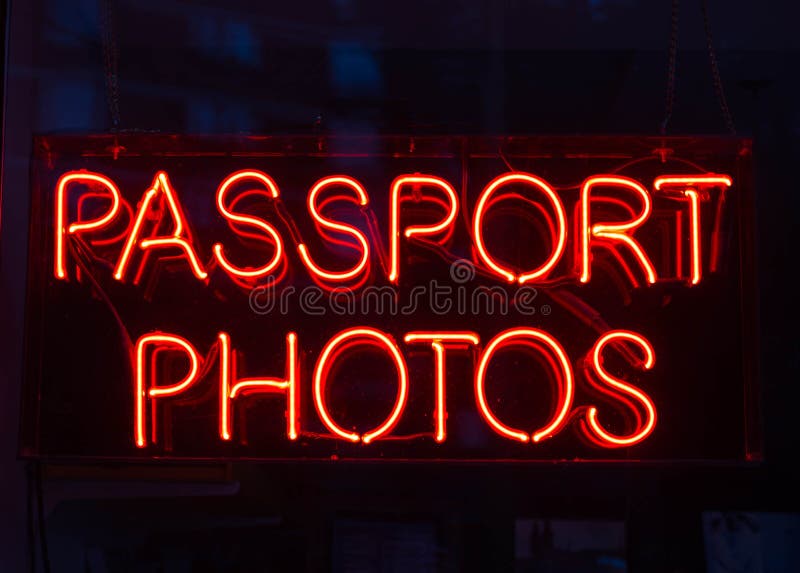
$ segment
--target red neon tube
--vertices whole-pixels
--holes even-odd
[[[408,395],[408,370],[404,359],[393,339],[381,331],[366,327],[356,327],[341,332],[329,341],[324,348],[316,365],[314,376],[314,401],[317,412],[326,427],[334,434],[345,440],[367,444],[389,433],[397,423],[405,407]],[[395,404],[387,419],[378,427],[362,435],[342,429],[332,418],[326,405],[325,388],[331,367],[341,350],[354,344],[366,344],[384,348],[395,363],[398,375],[398,386]]]
[[[200,263],[198,257],[184,228],[187,227],[182,210],[165,172],[159,171],[151,187],[145,194],[138,209],[132,231],[129,235],[115,269],[114,278],[122,282],[132,255],[132,250],[137,244],[142,250],[162,248],[179,248],[188,261],[194,275],[199,279],[203,280],[207,279],[207,274]],[[168,208],[173,220],[174,226],[172,234],[168,236],[139,240],[143,224],[153,202],[159,196],[163,196],[166,200]]]
[[[318,266],[313,260],[306,245],[302,243],[297,245],[299,255],[308,269],[318,280],[337,282],[347,281],[356,277],[363,273],[368,266],[370,253],[368,240],[363,233],[355,227],[334,221],[321,215],[317,197],[322,191],[331,186],[338,185],[348,187],[355,193],[355,197],[341,193],[330,199],[325,204],[335,200],[353,202],[362,207],[366,207],[370,201],[363,186],[356,180],[347,176],[339,175],[322,178],[310,190],[307,200],[308,211],[316,223],[320,228],[345,234],[353,237],[358,243],[358,249],[361,255],[358,263],[348,270],[340,271],[327,271]]]
[[[648,396],[633,386],[610,375],[603,366],[603,351],[608,344],[626,341],[638,346],[644,353],[645,357],[639,367],[644,370],[649,370],[655,365],[655,352],[649,341],[642,336],[633,332],[624,330],[616,330],[604,334],[595,344],[591,352],[591,365],[594,373],[610,387],[616,390],[625,396],[629,396],[642,405],[646,412],[646,421],[638,426],[634,432],[626,436],[617,436],[605,430],[598,420],[597,408],[593,406],[588,409],[586,419],[587,425],[585,429],[589,432],[589,438],[594,442],[604,447],[620,447],[631,446],[641,442],[649,436],[655,428],[657,417],[655,406]]]
[[[404,186],[411,185],[426,186],[436,188],[444,192],[448,199],[449,208],[446,217],[437,224],[410,226],[406,228],[403,234],[407,239],[416,236],[427,236],[436,235],[450,228],[456,217],[458,209],[458,199],[455,190],[450,183],[440,177],[419,175],[402,175],[394,180],[391,187],[390,220],[389,242],[390,258],[389,281],[396,284],[399,279],[400,227],[400,219],[401,191]],[[427,198],[428,202],[434,198]]]
[[[472,332],[440,332],[418,331],[409,333],[404,337],[405,343],[429,342],[434,352],[435,360],[435,378],[436,392],[434,418],[436,425],[435,440],[440,443],[446,440],[446,356],[445,351],[447,347],[469,345],[475,346],[479,344],[479,336]]]
[[[589,282],[591,275],[591,245],[593,237],[602,239],[606,247],[610,243],[620,243],[628,248],[633,254],[646,276],[647,282],[651,284],[656,282],[657,278],[655,268],[642,247],[632,236],[633,232],[643,224],[649,217],[652,211],[652,203],[649,195],[645,188],[635,180],[625,177],[611,175],[590,177],[582,185],[580,200],[580,241],[579,258],[580,282],[585,283]],[[629,221],[622,223],[592,223],[590,215],[591,197],[591,189],[596,186],[611,186],[632,191],[640,198],[643,206],[639,216]]]
[[[118,214],[121,201],[120,192],[112,180],[100,174],[84,171],[74,171],[66,173],[60,177],[57,184],[55,214],[55,240],[54,273],[56,278],[61,279],[67,278],[65,241],[66,235],[99,230],[107,227]],[[67,191],[69,186],[76,183],[100,185],[110,194],[112,201],[111,206],[104,216],[94,220],[74,223],[67,225],[68,213]]]
[[[571,365],[565,351],[555,338],[542,330],[530,328],[513,328],[500,333],[490,341],[480,358],[475,378],[475,393],[479,411],[495,432],[505,437],[522,442],[538,442],[554,435],[563,428],[572,404],[574,393],[574,379]],[[544,428],[530,435],[523,431],[509,427],[502,422],[489,407],[486,395],[485,381],[487,369],[493,355],[502,348],[526,342],[535,342],[540,351],[552,354],[547,358],[555,358],[554,372],[559,393],[559,397],[554,416]]]
[[[243,268],[232,264],[225,255],[221,243],[214,244],[212,250],[221,267],[231,276],[243,279],[253,279],[270,275],[279,265],[283,256],[284,250],[283,242],[279,233],[275,227],[262,219],[253,216],[240,214],[233,211],[235,199],[230,206],[226,206],[226,196],[235,184],[244,181],[255,181],[266,189],[258,193],[272,199],[277,199],[279,195],[279,190],[276,184],[269,176],[262,172],[254,170],[243,170],[234,173],[227,177],[221,184],[216,193],[216,201],[218,210],[223,217],[232,223],[251,228],[256,229],[263,234],[254,234],[247,232],[237,232],[236,228],[232,229],[238,234],[264,241],[268,239],[269,244],[275,244],[275,250],[271,259],[262,266],[254,268]]]
[[[147,396],[152,400],[161,397],[173,396],[181,393],[197,381],[201,360],[195,348],[185,339],[179,336],[165,333],[153,333],[139,338],[136,343],[135,382],[135,409],[134,413],[135,425],[135,441],[137,447],[142,448],[146,446],[145,422],[145,407]],[[146,354],[148,347],[153,347],[153,352],[174,351],[180,351],[187,356],[190,362],[189,372],[181,381],[168,386],[156,386],[153,382],[148,389],[145,378],[147,369]]]
[[[232,352],[230,337],[227,333],[221,332],[218,336],[220,352],[220,406],[219,435],[222,440],[229,441],[232,437],[232,427],[231,402],[240,395],[282,393],[287,394],[287,435],[290,440],[296,440],[298,436],[299,418],[298,404],[297,355],[297,334],[291,331],[286,338],[287,357],[285,379],[267,378],[251,378],[236,380],[236,365],[235,356]]]
[[[544,180],[529,174],[520,172],[512,172],[498,177],[491,181],[480,195],[473,217],[473,236],[479,260],[495,274],[503,278],[510,283],[517,281],[521,284],[545,278],[561,259],[566,246],[567,225],[565,210],[561,201],[557,194]],[[556,232],[557,240],[549,257],[542,265],[535,269],[518,275],[514,270],[501,265],[489,254],[483,239],[483,219],[489,206],[496,201],[490,201],[491,195],[506,184],[523,183],[544,193],[556,213]]]

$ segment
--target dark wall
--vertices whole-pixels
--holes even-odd
[[[358,2],[351,0],[296,2],[141,0],[19,0],[11,3],[5,118],[0,263],[0,571],[21,571],[24,563],[24,466],[15,460],[21,366],[28,173],[32,134],[62,131],[94,132],[112,129],[202,133],[656,133],[664,121],[670,20],[670,1],[611,0]],[[795,411],[798,349],[791,293],[799,189],[792,169],[800,153],[800,102],[798,10],[791,2],[715,1],[709,7],[723,86],[738,134],[753,136],[757,199],[760,359],[766,463],[759,468],[637,468],[405,467],[269,466],[233,468],[243,487],[238,502],[324,524],[335,511],[431,514],[468,524],[460,563],[473,570],[506,569],[509,564],[493,558],[507,549],[506,525],[515,514],[624,516],[638,526],[631,532],[632,566],[649,571],[691,570],[702,563],[699,512],[704,509],[798,510],[791,493],[798,476],[792,462],[799,443]],[[675,104],[667,133],[724,133],[726,129],[709,67],[700,2],[681,2]],[[103,36],[109,30],[118,55],[118,90],[114,90],[114,66],[104,61]],[[172,491],[156,484],[143,495],[196,495],[196,490]],[[299,509],[286,509],[286,495],[307,499]],[[385,486],[390,471],[398,490],[387,496]],[[112,485],[100,497],[126,494]],[[57,495],[73,497],[68,487]]]

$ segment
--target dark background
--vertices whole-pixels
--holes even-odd
[[[26,562],[25,465],[15,460],[20,389],[29,166],[34,134],[62,131],[94,132],[118,128],[193,133],[635,133],[656,134],[664,121],[671,3],[622,0],[520,2],[247,2],[115,1],[113,42],[119,52],[118,121],[109,104],[102,39],[105,0],[11,2],[4,116],[1,272],[0,436],[1,571],[23,571]],[[327,464],[169,467],[49,468],[44,491],[55,570],[82,570],[86,538],[121,544],[147,532],[153,563],[168,544],[203,543],[200,534],[181,542],[166,523],[185,533],[193,520],[213,516],[270,516],[283,522],[280,531],[240,545],[270,547],[284,569],[315,571],[331,560],[333,518],[350,515],[436,522],[451,570],[511,570],[514,520],[517,515],[627,518],[629,565],[633,571],[703,571],[702,510],[798,511],[795,491],[797,344],[792,303],[797,190],[794,168],[800,150],[797,9],[791,2],[710,1],[708,3],[725,94],[739,134],[753,136],[756,192],[760,378],[763,392],[765,464],[754,467],[687,466],[651,467],[392,466]],[[700,3],[683,1],[680,8],[675,104],[667,133],[726,133],[708,62]],[[790,570],[779,559],[773,570]]]

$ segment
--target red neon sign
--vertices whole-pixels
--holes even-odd
[[[408,395],[408,371],[405,361],[396,344],[389,336],[375,329],[362,327],[349,329],[340,333],[328,342],[321,354],[314,371],[314,403],[318,413],[327,428],[334,434],[348,441],[368,443],[390,432],[396,424],[405,407]],[[389,416],[376,428],[362,435],[344,430],[332,419],[326,406],[325,389],[330,373],[331,366],[339,354],[349,347],[360,345],[381,346],[391,357],[397,370],[397,391],[395,403]]]
[[[55,268],[54,273],[57,279],[67,279],[65,264],[66,255],[65,242],[65,235],[95,230],[99,230],[108,225],[118,215],[120,202],[120,193],[114,183],[109,179],[101,175],[83,172],[72,172],[63,174],[57,185],[55,213],[55,241],[54,258]],[[67,224],[68,219],[67,206],[67,192],[69,185],[83,182],[84,185],[99,184],[110,193],[112,200],[111,206],[104,216],[89,222]]]
[[[511,173],[497,178],[484,189],[475,209],[472,227],[476,257],[475,264],[509,282],[534,284],[546,278],[561,258],[566,248],[567,227],[564,203],[544,180],[526,173]],[[646,251],[633,236],[634,231],[646,223],[652,211],[650,193],[638,181],[616,176],[591,176],[581,186],[579,209],[578,275],[563,277],[585,283],[591,281],[591,249],[595,242],[613,252],[617,260],[629,271],[619,254],[619,246],[628,249],[651,285],[659,279]],[[546,217],[556,240],[546,261],[534,270],[518,274],[497,262],[488,252],[483,237],[483,218],[493,192],[510,183],[522,183],[543,191],[556,214],[555,218]],[[167,173],[160,171],[151,187],[142,196],[135,220],[116,263],[114,278],[122,281],[137,245],[147,253],[149,249],[178,247],[195,277],[204,281],[208,275],[201,264],[178,198],[170,185]],[[119,193],[111,179],[97,173],[79,172],[65,175],[59,184],[56,196],[56,226],[62,230],[56,237],[54,257],[56,278],[66,281],[64,237],[78,232],[103,229],[119,215]],[[355,179],[341,174],[320,179],[308,194],[308,209],[319,229],[347,234],[354,238],[360,254],[358,263],[347,271],[325,271],[313,261],[306,245],[302,242],[297,245],[299,255],[311,275],[324,281],[342,282],[360,275],[368,268],[370,256],[369,242],[363,232],[352,226],[335,222],[320,215],[317,200],[319,193],[329,186],[344,185],[352,189],[357,197],[339,195],[334,199],[352,201],[363,207],[370,203],[366,191]],[[244,269],[232,265],[225,256],[221,242],[214,244],[212,250],[221,267],[232,276],[250,279],[267,276],[279,265],[283,256],[283,238],[274,226],[258,218],[233,213],[225,204],[225,196],[235,182],[254,178],[270,191],[268,197],[278,198],[278,188],[269,176],[254,170],[244,170],[227,177],[218,188],[216,204],[220,215],[231,222],[233,232],[243,237],[253,236],[234,225],[247,225],[260,229],[266,236],[257,235],[261,241],[268,238],[275,247],[273,258],[261,267]],[[458,210],[458,200],[451,184],[438,178],[423,176],[414,177],[402,176],[393,183],[390,234],[390,264],[387,280],[395,283],[399,275],[399,217],[400,191],[405,184],[435,185],[448,192],[450,210],[446,218],[434,226],[410,226],[403,232],[406,237],[437,234],[451,226]],[[102,219],[65,226],[65,187],[72,181],[88,181],[105,185],[113,197],[112,207]],[[602,186],[633,190],[642,206],[635,218],[621,223],[594,223],[591,219],[592,189]],[[699,242],[700,229],[699,194],[692,187],[682,191],[690,201],[692,284],[698,284],[702,277],[702,260]],[[140,237],[146,219],[157,220],[152,232],[156,234],[165,214],[151,206],[162,194],[174,226],[170,236],[152,236],[146,239]],[[710,185],[722,185],[731,178],[717,176],[660,178],[656,182],[664,186],[689,180]],[[617,198],[616,202],[632,211],[636,208]]]
[[[524,442],[538,442],[555,434],[563,427],[571,407],[574,393],[574,385],[572,369],[568,358],[563,348],[557,340],[545,332],[537,329],[516,328],[503,332],[491,340],[481,357],[475,379],[475,393],[481,414],[496,432],[509,438]],[[558,389],[558,396],[555,402],[555,414],[546,426],[530,435],[523,431],[510,428],[500,421],[487,403],[485,387],[486,371],[493,354],[503,347],[514,344],[523,344],[553,356],[547,356],[553,368],[553,373]]]
[[[388,280],[393,283],[397,282],[399,277],[400,239],[400,208],[402,200],[401,196],[402,190],[406,187],[426,187],[437,188],[447,195],[448,215],[437,224],[424,226],[408,226],[402,234],[407,238],[418,236],[435,236],[450,228],[454,221],[458,210],[458,200],[455,190],[451,184],[442,178],[433,176],[411,175],[403,175],[394,180],[391,187],[391,201],[389,237],[390,265]]]
[[[147,443],[145,431],[146,407],[147,399],[154,403],[156,398],[172,396],[180,394],[197,381],[200,361],[200,357],[192,344],[180,336],[163,333],[144,335],[136,342],[135,385],[135,440],[137,447],[145,447]],[[189,358],[190,366],[189,371],[183,379],[171,385],[165,386],[156,385],[157,374],[156,361],[157,352],[177,349]],[[148,365],[146,359],[147,349],[153,347],[150,371],[150,383],[148,386]]]
[[[511,173],[499,176],[488,185],[481,195],[475,210],[473,222],[473,234],[476,248],[481,261],[494,272],[509,282],[517,281],[522,284],[547,276],[551,269],[556,265],[563,254],[566,244],[566,217],[562,201],[546,181],[533,175],[525,173]],[[511,270],[502,266],[494,260],[487,250],[483,240],[483,219],[491,195],[502,187],[511,183],[521,183],[542,191],[548,199],[556,214],[557,225],[555,230],[556,242],[548,259],[539,268],[517,275]]]
[[[286,394],[287,407],[286,411],[287,429],[287,436],[289,440],[297,440],[299,420],[298,412],[297,345],[297,335],[293,332],[288,334],[286,338],[287,363],[285,379],[261,378],[246,378],[233,382],[236,370],[236,358],[231,347],[230,335],[223,332],[218,334],[219,370],[220,381],[219,386],[220,405],[219,410],[219,435],[222,440],[232,440],[232,425],[231,402],[240,395],[282,393]]]
[[[643,337],[635,333],[627,331],[611,331],[602,336],[595,344],[591,351],[591,373],[587,373],[587,378],[597,376],[610,387],[621,393],[632,397],[642,405],[646,411],[646,421],[642,422],[637,415],[637,428],[631,435],[624,437],[615,436],[604,430],[598,421],[597,407],[591,406],[587,412],[587,419],[588,437],[603,447],[620,447],[633,445],[642,441],[654,430],[657,416],[655,407],[651,399],[640,390],[610,375],[603,366],[603,351],[610,342],[628,341],[640,347],[646,356],[639,367],[643,370],[651,370],[655,363],[655,352],[650,342]]]
[[[206,279],[208,275],[202,267],[192,244],[191,237],[188,232],[184,214],[177,197],[171,187],[166,172],[160,171],[156,175],[152,185],[143,196],[138,209],[133,227],[127,238],[114,271],[114,278],[118,280],[124,280],[127,268],[133,255],[134,248],[138,246],[142,250],[149,254],[151,249],[177,248],[183,252],[195,277],[201,280]],[[141,239],[140,235],[146,219],[149,217],[156,222],[152,230],[156,234],[163,219],[163,214],[156,211],[151,205],[162,198],[164,198],[173,223],[173,230],[170,236],[153,236],[147,239]],[[143,269],[146,258],[140,263]],[[97,174],[88,174],[93,177]]]
[[[261,172],[253,170],[243,170],[230,175],[221,184],[216,195],[216,202],[219,212],[230,224],[236,234],[238,227],[251,228],[261,231],[262,235],[255,235],[258,240],[267,241],[274,246],[274,253],[271,259],[259,268],[240,268],[230,263],[224,254],[222,243],[215,243],[212,248],[217,261],[221,267],[232,276],[244,279],[253,279],[269,275],[280,263],[283,256],[283,242],[279,233],[274,226],[267,222],[255,217],[234,213],[226,204],[225,197],[235,184],[245,181],[255,181],[264,187],[264,191],[260,190],[250,193],[256,193],[268,199],[277,199],[279,195],[278,187],[269,176]]]
[[[655,283],[657,279],[655,270],[652,263],[641,245],[632,237],[632,233],[646,222],[652,211],[652,202],[648,193],[641,184],[628,178],[613,176],[593,176],[583,182],[581,189],[580,209],[581,213],[580,228],[581,241],[580,246],[580,282],[585,283],[589,282],[591,275],[590,255],[592,238],[602,241],[604,245],[611,249],[616,249],[615,243],[620,243],[630,249],[646,276],[647,283]],[[635,191],[642,204],[641,212],[634,219],[621,223],[593,223],[590,216],[592,198],[590,189],[602,186],[616,187]]]
[[[298,252],[309,271],[322,281],[343,282],[357,277],[368,269],[370,250],[368,241],[364,234],[353,226],[336,222],[321,215],[318,205],[318,195],[328,187],[343,186],[352,190],[355,197],[342,194],[332,197],[328,202],[339,201],[347,201],[355,203],[361,207],[367,206],[369,202],[368,196],[362,185],[355,179],[345,176],[330,176],[320,180],[310,190],[307,201],[309,212],[321,233],[326,236],[326,232],[336,232],[350,236],[356,239],[361,255],[358,263],[348,270],[344,271],[326,271],[320,268],[312,259],[305,244],[301,243],[297,245]]]
[[[731,345],[718,352],[737,353],[734,323],[711,337],[702,332],[731,295],[730,268],[736,260],[729,236],[734,199],[743,187],[732,174],[742,154],[731,154],[731,163],[698,168],[698,161],[663,163],[653,158],[614,166],[611,153],[585,151],[578,147],[557,160],[515,158],[515,169],[483,148],[454,162],[457,153],[405,151],[326,154],[294,142],[285,155],[264,149],[212,161],[201,151],[155,153],[146,161],[88,153],[59,155],[61,161],[43,168],[37,206],[51,222],[44,242],[33,244],[34,256],[47,263],[47,273],[37,273],[47,334],[36,339],[48,361],[40,366],[43,385],[35,409],[54,408],[50,364],[87,364],[86,348],[108,346],[85,381],[93,388],[103,370],[112,370],[117,403],[129,404],[112,439],[131,455],[219,457],[327,457],[337,451],[355,457],[482,459],[612,458],[619,456],[659,457],[680,419],[678,403],[692,410],[690,380],[702,385],[718,363],[702,359],[703,341]],[[81,448],[90,438],[65,439],[59,451]],[[58,305],[70,312],[77,322],[58,317]],[[697,424],[705,423],[698,405]]]
[[[479,345],[480,340],[477,334],[470,332],[425,332],[419,331],[408,333],[404,338],[405,343],[429,342],[435,354],[435,375],[436,393],[434,417],[436,424],[435,439],[438,443],[446,440],[446,394],[447,390],[446,365],[446,348],[459,348]]]

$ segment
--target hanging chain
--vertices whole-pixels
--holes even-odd
[[[675,97],[675,83],[678,35],[679,0],[672,0],[671,23],[671,31],[668,58],[667,83],[664,120],[661,125],[661,134],[666,135],[667,125],[672,115]]]
[[[714,87],[716,94],[726,127],[731,134],[735,135],[736,131],[732,116],[728,106],[724,91],[724,87],[721,80],[715,51],[708,12],[707,0],[701,0],[701,6],[709,59]]]
[[[105,74],[106,93],[112,129],[115,133],[119,130],[120,118],[118,73],[118,49],[116,37],[116,24],[114,16],[114,0],[101,0],[101,24],[102,46]]]

